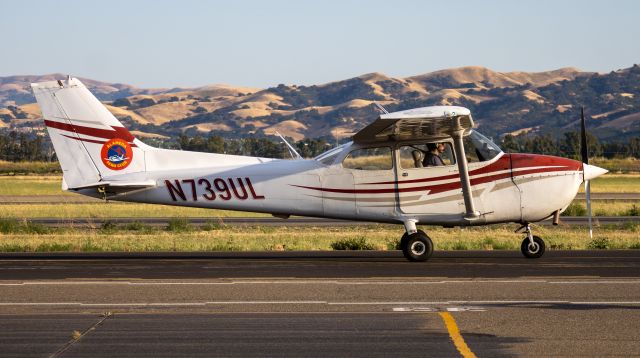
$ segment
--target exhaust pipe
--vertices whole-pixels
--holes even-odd
[[[553,214],[553,219],[552,224],[555,226],[559,225],[560,215],[560,210],[556,210]]]

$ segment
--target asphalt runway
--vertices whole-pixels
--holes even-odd
[[[194,356],[473,356],[569,356],[638,355],[640,351],[640,251],[550,251],[540,260],[527,260],[514,251],[438,252],[426,263],[407,263],[399,252],[160,253],[152,254],[0,254],[0,351],[3,356],[123,357]]]

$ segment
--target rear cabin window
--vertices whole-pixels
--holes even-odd
[[[400,157],[400,166],[404,169],[421,168],[452,165],[455,164],[455,158],[452,150],[451,143],[447,142],[414,144],[400,147],[399,153]]]
[[[376,148],[372,148],[358,149],[351,152],[348,155],[344,160],[342,164],[344,168],[359,170],[389,170],[393,168],[392,152],[390,147],[378,147]]]

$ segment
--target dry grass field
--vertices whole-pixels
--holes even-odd
[[[213,222],[200,229],[191,228],[183,221],[170,222],[167,228],[155,229],[136,223],[117,227],[107,222],[100,228],[94,230],[52,229],[5,219],[0,221],[0,251],[11,252],[68,251],[72,252],[111,251],[129,252],[140,251],[207,251],[326,250],[348,246],[353,249],[394,250],[402,232],[401,226],[375,225],[362,227],[318,228],[309,227],[302,230],[297,227],[225,227]],[[549,249],[640,249],[640,225],[628,225],[622,229],[618,227],[596,227],[593,240],[588,239],[588,231],[583,227],[535,227],[536,234],[544,238]],[[424,228],[433,240],[437,250],[518,250],[524,235],[513,233],[515,225],[497,225],[489,227],[445,229],[436,227]]]

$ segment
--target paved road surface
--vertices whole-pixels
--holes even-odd
[[[438,252],[427,263],[408,263],[396,252],[320,252],[176,254],[0,254],[0,348],[3,356],[48,356],[57,351],[63,357],[98,356],[303,356],[460,356],[471,353],[480,356],[600,355],[637,355],[640,350],[640,251],[552,251],[540,260],[526,260],[516,252]],[[74,330],[79,339],[71,340]]]

